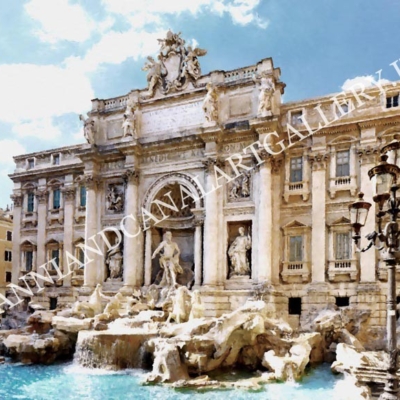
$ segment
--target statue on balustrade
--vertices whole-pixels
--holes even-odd
[[[273,80],[269,77],[262,77],[261,80],[260,91],[259,96],[258,115],[262,117],[272,115],[271,108],[271,102],[275,87]]]
[[[183,270],[179,263],[180,250],[177,244],[172,241],[172,235],[170,231],[168,231],[163,235],[163,240],[154,252],[151,259],[154,259],[158,253],[162,252],[162,253],[159,259],[160,267],[163,271],[163,276],[160,283],[160,286],[165,287],[175,287],[177,284],[177,275],[183,273]]]
[[[132,100],[132,99],[127,100],[127,105],[126,110],[124,114],[124,120],[122,125],[123,131],[123,137],[127,137],[129,136],[136,137],[137,134],[136,129],[136,118],[135,113],[137,106]]]
[[[105,262],[109,270],[109,279],[107,280],[122,280],[123,270],[123,258],[120,245],[119,244],[116,248],[112,249],[109,250],[106,256],[106,260]]]
[[[230,246],[228,250],[228,255],[231,262],[231,266],[230,270],[229,277],[238,276],[250,276],[250,265],[249,260],[247,255],[247,251],[251,249],[252,243],[251,237],[249,233],[245,237],[245,228],[240,226],[239,230],[239,234]]]
[[[84,126],[84,136],[89,145],[94,145],[95,143],[95,121],[91,118],[90,117],[86,118],[85,119],[83,115],[79,115],[79,119],[83,122]]]
[[[207,93],[204,99],[202,107],[205,115],[206,123],[209,124],[214,124],[218,122],[218,95],[215,88],[211,82],[206,84]]]

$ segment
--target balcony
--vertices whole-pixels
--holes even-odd
[[[336,177],[330,178],[329,189],[329,191],[331,199],[335,198],[337,192],[342,191],[350,191],[351,195],[351,196],[355,196],[357,192],[357,186],[356,177],[354,176],[343,176],[341,177]]]
[[[49,225],[52,225],[54,222],[59,224],[62,225],[64,221],[64,210],[60,208],[61,209],[49,210],[48,212],[47,221]]]
[[[309,282],[310,278],[309,262],[301,261],[297,261],[293,262],[283,262],[283,269],[281,273],[282,281],[285,283],[304,283]]]
[[[37,212],[24,212],[22,216],[22,222],[21,220],[22,226],[23,228],[36,227],[38,222],[37,217]]]
[[[290,202],[289,201],[290,196],[299,195],[297,196],[302,196],[303,201],[307,201],[309,197],[309,185],[308,181],[295,182],[285,181],[284,189],[284,193],[283,196],[286,203]]]
[[[328,277],[329,281],[333,282],[350,281],[356,281],[358,275],[357,260],[330,260],[328,264]]]

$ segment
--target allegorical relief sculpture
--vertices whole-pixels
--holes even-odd
[[[229,277],[238,276],[250,276],[250,265],[249,260],[247,255],[247,251],[251,249],[252,244],[251,237],[249,233],[245,237],[245,228],[240,226],[239,230],[239,234],[230,246],[228,250],[228,255],[230,259],[231,265],[229,275]]]
[[[107,206],[107,210],[117,212],[122,212],[124,208],[124,195],[122,185],[109,184],[106,197]]]
[[[207,53],[206,50],[190,47],[192,46],[185,47],[185,40],[181,38],[180,33],[175,34],[169,30],[164,39],[158,39],[161,47],[159,55],[157,57],[157,61],[152,57],[147,57],[148,60],[142,69],[148,72],[147,76],[148,88],[148,97],[153,97],[158,88],[164,94],[176,91],[184,90],[190,82],[195,85],[197,80],[201,75],[200,64],[197,57],[203,56]]]
[[[132,99],[127,100],[127,105],[126,110],[124,114],[124,120],[122,125],[123,131],[123,137],[135,137],[137,136],[136,125],[136,118],[135,113],[137,106],[136,102],[135,104]]]
[[[177,275],[183,273],[183,270],[179,263],[180,250],[177,244],[172,241],[172,236],[171,232],[167,231],[163,236],[163,240],[154,252],[151,259],[154,259],[158,253],[162,252],[162,253],[159,259],[160,267],[163,271],[163,276],[160,283],[160,286],[167,287],[175,287],[177,283]]]
[[[258,99],[259,100],[258,109],[258,116],[262,117],[271,116],[272,114],[271,108],[272,104],[272,98],[274,93],[275,87],[274,83],[271,77],[262,76],[260,82],[260,91]]]
[[[85,119],[83,115],[79,115],[79,119],[83,122],[84,128],[84,136],[88,144],[94,145],[95,143],[95,121],[90,117],[89,117]]]
[[[244,172],[240,177],[235,179],[230,183],[229,198],[232,201],[236,201],[234,200],[249,198],[250,196],[250,173],[249,173]]]
[[[122,254],[121,247],[119,244],[116,248],[110,249],[107,253],[105,262],[108,268],[109,272],[109,276],[108,280],[117,280],[121,281],[122,280],[123,270],[123,258]],[[118,240],[116,237],[116,241]]]
[[[206,124],[213,125],[218,122],[218,95],[215,88],[211,82],[206,84],[207,93],[203,101],[202,107],[205,115]]]

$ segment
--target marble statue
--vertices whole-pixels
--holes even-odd
[[[163,276],[159,286],[175,287],[177,283],[176,281],[177,275],[183,273],[183,270],[179,263],[180,250],[177,244],[172,241],[172,235],[170,231],[167,231],[164,235],[163,240],[154,252],[151,259],[154,259],[158,253],[163,252],[159,259],[160,266],[163,271]]]
[[[124,120],[122,125],[123,131],[123,137],[127,137],[129,136],[136,137],[137,132],[136,129],[136,118],[135,114],[136,108],[137,108],[135,103],[130,99],[129,99],[127,103],[126,112],[125,110],[124,116]]]
[[[183,78],[188,76],[196,81],[201,75],[201,71],[200,64],[198,60],[198,56],[203,56],[207,54],[207,51],[203,49],[197,48],[192,49],[192,47],[188,46],[186,54],[184,58],[181,76]]]
[[[149,56],[147,58],[148,60],[142,69],[144,71],[148,71],[147,77],[148,87],[148,96],[150,97],[154,96],[155,90],[157,86],[161,81],[162,77],[166,73],[161,61],[161,54],[158,57],[159,62],[155,61],[153,57]]]
[[[98,283],[89,299],[89,301],[84,303],[78,301],[73,305],[72,310],[72,315],[84,316],[86,318],[91,318],[102,313],[104,308],[102,303],[102,299],[110,300],[110,298],[102,294],[102,286]]]
[[[83,122],[84,126],[84,136],[89,145],[94,145],[95,143],[95,123],[93,119],[89,117],[85,119],[83,115],[79,115],[79,119]]]
[[[107,195],[107,206],[108,210],[118,212],[122,212],[124,208],[123,194],[117,190],[116,186],[114,185],[109,185]]]
[[[191,305],[191,309],[189,317],[189,320],[197,319],[199,318],[203,318],[205,313],[205,308],[200,296],[200,292],[198,290],[194,290],[192,294]]]
[[[105,314],[107,318],[119,318],[121,317],[120,312],[124,307],[124,295],[119,292],[113,297],[112,297],[106,306],[103,314]]]
[[[236,178],[230,183],[229,198],[231,200],[250,197],[250,174],[245,172],[246,173],[243,173],[241,177],[237,178]]]
[[[258,98],[259,102],[258,109],[258,115],[263,117],[267,116],[272,115],[271,110],[271,102],[274,90],[275,90],[275,86],[272,78],[262,77],[261,80],[259,97]]]
[[[202,107],[205,115],[206,122],[209,124],[214,124],[218,122],[218,95],[215,88],[211,82],[206,84],[207,93],[204,99]]]
[[[109,250],[106,256],[106,260],[105,262],[108,267],[109,271],[109,280],[120,280],[122,279],[123,269],[123,257],[122,255],[120,246],[115,247],[117,248],[111,249]]]
[[[228,255],[231,262],[230,277],[235,276],[246,276],[250,275],[250,268],[249,261],[247,255],[247,251],[251,249],[251,238],[249,234],[245,237],[245,231],[244,227],[239,227],[239,234],[230,246],[228,250]]]
[[[179,286],[176,290],[172,301],[173,305],[172,306],[172,311],[169,316],[168,323],[172,318],[175,322],[180,323],[187,322],[189,318],[190,312],[190,305],[189,300],[191,296],[189,290],[184,286]]]

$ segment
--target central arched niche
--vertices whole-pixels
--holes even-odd
[[[174,181],[165,184],[156,194],[151,205],[150,211],[157,219],[162,220],[165,214],[168,218],[152,227],[152,252],[156,249],[162,240],[165,232],[170,231],[173,237],[173,241],[177,243],[180,250],[180,264],[183,269],[183,274],[178,275],[177,280],[179,284],[191,287],[194,277],[194,216],[191,210],[196,207],[194,199],[190,197],[185,192],[181,193],[181,186],[183,186],[187,192],[191,193],[190,189],[184,184]],[[159,257],[157,256],[152,262],[151,283],[159,284],[161,280],[163,272],[159,264]],[[159,204],[154,204],[154,200],[159,200],[172,206],[171,198],[179,211],[172,210]],[[185,199],[183,204],[182,197]]]

